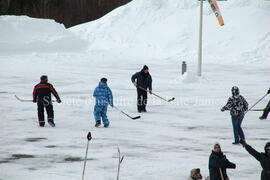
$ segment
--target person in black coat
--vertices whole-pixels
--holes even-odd
[[[235,169],[236,167],[236,165],[228,160],[221,150],[220,144],[218,143],[216,143],[209,158],[209,170],[210,180],[228,180],[226,169],[229,168]]]
[[[50,125],[54,127],[55,126],[54,119],[54,114],[52,102],[51,97],[51,93],[54,95],[57,100],[58,103],[61,103],[61,100],[58,94],[54,88],[52,84],[48,83],[48,78],[46,75],[42,75],[40,79],[40,83],[35,86],[33,92],[33,102],[36,103],[37,103],[38,109],[38,115],[39,123],[40,127],[44,127],[45,123],[44,116],[44,108],[46,109],[48,122]]]
[[[146,111],[147,99],[147,89],[149,89],[149,93],[152,94],[152,78],[149,72],[149,69],[145,64],[143,68],[140,72],[135,73],[131,78],[132,83],[137,87],[137,108],[138,112],[148,112]]]
[[[259,119],[263,120],[267,119],[267,117],[270,111],[270,100],[267,105],[263,111],[262,117],[261,115],[259,118]],[[270,94],[270,88],[267,93],[268,94]]]
[[[257,160],[259,161],[263,170],[262,169],[261,176],[261,180],[270,180],[270,142],[266,143],[265,147],[264,148],[265,152],[262,152],[260,153],[253,148],[249,145],[247,144],[245,140],[241,140],[240,142],[242,145],[248,152],[250,154]]]

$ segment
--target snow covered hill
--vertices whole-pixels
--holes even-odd
[[[121,7],[99,20],[72,28],[76,32],[91,44],[89,50],[98,49],[126,51],[133,52],[134,55],[143,53],[145,56],[154,57],[173,57],[186,58],[191,61],[195,60],[197,55],[198,39],[198,33],[199,3],[195,1],[182,0],[178,1],[173,0],[169,1],[159,0],[135,0],[126,6]],[[213,62],[224,61],[228,62],[237,61],[246,61],[251,62],[258,61],[265,61],[269,60],[269,38],[270,26],[266,26],[270,23],[270,9],[269,2],[258,0],[254,1],[244,0],[219,2],[220,7],[225,21],[225,26],[220,27],[207,2],[204,5],[204,33],[203,40],[204,60]]]
[[[15,16],[0,16],[0,34],[2,35],[0,41],[0,54],[7,54],[36,53],[34,52],[41,53],[68,52],[73,51],[84,49],[87,45],[85,41],[79,38],[74,36],[74,34],[67,32],[63,25],[58,24],[51,20],[46,20]]]
[[[204,176],[208,176],[208,158],[213,145],[216,141],[220,142],[223,150],[228,158],[237,165],[237,169],[227,171],[232,180],[250,180],[259,179],[261,167],[242,147],[231,145],[233,138],[231,121],[229,114],[220,112],[220,108],[224,105],[230,95],[230,88],[235,85],[239,86],[241,93],[251,105],[264,95],[269,87],[270,31],[270,1],[235,0],[219,3],[226,25],[220,28],[206,1],[204,10],[203,65],[203,78],[195,77],[197,56],[199,5],[197,1],[183,0],[135,0],[126,6],[120,7],[106,16],[96,21],[65,30],[63,26],[48,20],[40,20],[24,17],[0,17],[0,96],[0,180],[63,180],[76,180],[81,178],[87,131],[91,131],[94,139],[90,144],[85,179],[108,180],[115,179],[117,168],[117,147],[120,147],[125,158],[121,168],[121,180],[185,180],[193,167],[200,167]],[[132,120],[110,107],[108,114],[111,124],[110,128],[94,128],[92,93],[101,77],[106,77],[114,95],[115,105],[132,115],[139,115],[136,111],[136,91],[130,80],[131,75],[141,69],[144,64],[148,64],[153,80],[153,91],[167,98],[175,97],[176,101],[165,103],[153,96],[149,96],[148,112],[143,114],[140,120]],[[47,124],[45,128],[38,128],[36,114],[36,104],[19,102],[14,98],[14,94],[26,99],[31,99],[33,87],[38,81],[41,74],[46,74],[62,98],[62,104],[54,104],[56,128],[51,128]],[[249,112],[244,119],[243,126],[248,142],[262,152],[265,142],[269,141],[269,121],[259,121],[260,112]],[[180,70],[183,59],[188,65],[188,73],[182,76]],[[256,107],[263,108],[269,100],[268,96]]]

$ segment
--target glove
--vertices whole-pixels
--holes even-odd
[[[57,99],[57,102],[60,103],[61,103],[61,99]]]
[[[38,101],[35,99],[34,98],[33,103],[36,103]]]
[[[270,87],[269,90],[268,89],[267,94],[270,94]]]
[[[149,93],[152,94],[152,90],[149,90]]]
[[[221,108],[221,111],[224,112],[225,111],[225,107]]]
[[[245,140],[241,139],[240,142],[240,144],[244,147],[246,147],[248,145]]]
[[[133,82],[134,86],[137,86],[137,83],[135,82]]]
[[[113,108],[115,106],[112,104],[109,105]]]

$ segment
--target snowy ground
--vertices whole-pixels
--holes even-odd
[[[189,23],[175,34],[168,35],[169,39],[163,38],[164,44],[156,40],[155,33],[150,37],[144,36],[146,43],[139,39],[129,43],[130,36],[121,31],[124,37],[120,40],[116,31],[106,23],[103,29],[101,24],[96,30],[96,37],[94,41],[89,34],[90,30],[84,30],[90,24],[68,31],[50,21],[35,20],[27,18],[4,17],[0,19],[1,27],[0,32],[8,35],[0,39],[0,92],[10,92],[0,94],[0,116],[1,120],[0,143],[0,180],[41,180],[56,179],[74,180],[81,178],[87,131],[91,131],[94,139],[90,144],[87,164],[86,179],[110,180],[116,178],[117,164],[117,147],[120,147],[125,158],[121,168],[121,179],[132,180],[182,180],[186,179],[191,169],[195,167],[201,168],[203,176],[208,175],[208,160],[213,144],[218,141],[229,160],[237,164],[237,169],[227,171],[232,180],[259,179],[261,169],[259,163],[247,154],[243,147],[230,145],[233,140],[232,127],[229,114],[220,112],[220,108],[226,103],[232,86],[237,85],[250,105],[264,95],[269,87],[269,46],[270,30],[265,15],[269,15],[267,9],[257,7],[252,10],[250,6],[237,3],[233,7],[224,8],[223,14],[236,18],[227,21],[230,28],[224,30],[227,35],[221,36],[214,29],[212,33],[222,41],[217,52],[208,49],[216,50],[217,43],[208,36],[205,40],[203,78],[196,78],[196,48],[192,49],[197,34],[197,30],[186,31],[197,21]],[[176,101],[165,103],[149,95],[148,113],[140,114],[142,118],[135,121],[129,119],[117,111],[109,109],[108,115],[111,122],[111,128],[94,128],[92,93],[101,77],[107,77],[115,99],[115,105],[134,116],[138,115],[135,104],[136,92],[130,81],[131,75],[140,70],[144,63],[148,65],[153,78],[153,91],[167,98],[175,97]],[[33,88],[42,74],[47,74],[51,82],[59,93],[63,102],[54,106],[56,127],[38,128],[35,104],[18,102],[14,97],[14,93],[23,98],[30,99]],[[243,126],[248,142],[261,152],[266,141],[269,141],[269,121],[259,121],[259,112],[249,112],[243,122]],[[167,24],[182,15],[187,18],[191,13],[198,11],[196,3],[187,5],[189,10],[181,10],[180,14],[171,13]],[[211,26],[205,27],[205,32],[218,25],[212,14],[206,15],[206,23]],[[181,76],[180,68],[182,59],[188,62],[188,74]],[[125,8],[116,11],[132,16],[128,8],[137,7],[135,2]],[[240,10],[246,12],[248,17],[253,17],[249,22],[236,15]],[[157,22],[154,27],[140,28],[141,32],[147,34],[151,28],[160,28],[164,25]],[[160,4],[147,4],[161,9],[155,19],[164,12],[170,13]],[[174,38],[182,38],[182,43],[173,41],[171,45],[166,44]],[[129,25],[128,19],[122,22],[113,24],[113,28],[122,23]],[[93,23],[97,25],[108,17],[113,19],[114,11],[112,15]],[[142,23],[151,21],[152,11]],[[263,108],[267,102],[268,98],[257,106]],[[32,155],[32,158],[15,158],[23,155]],[[109,31],[108,36],[99,36],[105,32],[105,28]],[[258,26],[256,18],[263,17]],[[236,26],[239,21],[243,22],[243,27]],[[232,35],[233,30],[237,30],[237,35]],[[255,18],[251,15],[258,12]],[[136,27],[141,22],[135,22]],[[246,30],[247,26],[253,29]],[[240,32],[245,32],[242,37]],[[254,33],[260,33],[257,37]],[[178,47],[181,53],[177,53]]]

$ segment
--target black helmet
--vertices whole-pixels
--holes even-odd
[[[40,77],[40,81],[43,82],[47,82],[48,81],[48,77],[45,75],[43,75]]]
[[[235,96],[239,95],[240,93],[239,88],[237,86],[233,86],[231,90],[232,91],[232,95]]]
[[[105,77],[101,78],[101,80],[100,81],[104,83],[107,83],[107,78],[103,78]]]

